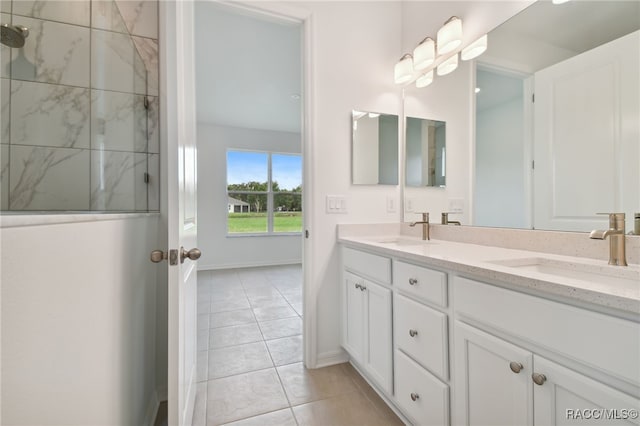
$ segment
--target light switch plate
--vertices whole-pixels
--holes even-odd
[[[448,211],[451,213],[464,213],[464,199],[453,198],[449,200],[449,204]]]
[[[396,201],[395,197],[388,196],[386,202],[387,208],[387,212],[390,213],[395,213],[396,211]]]
[[[343,214],[347,213],[347,204],[345,196],[333,195],[327,195],[326,200],[326,212],[330,214]]]
[[[405,206],[405,210],[408,212],[413,212],[413,199],[411,198],[406,198]]]

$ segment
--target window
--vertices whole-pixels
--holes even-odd
[[[265,234],[300,233],[302,229],[302,157],[297,154],[284,154],[264,152],[238,151],[228,150],[227,155],[227,202],[228,213],[227,228],[228,234]]]

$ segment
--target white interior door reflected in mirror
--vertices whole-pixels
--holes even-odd
[[[398,185],[398,116],[396,115],[359,111],[353,110],[352,115],[352,184],[374,185],[378,184],[387,185]]]
[[[407,187],[445,187],[446,179],[446,123],[442,121],[407,117],[405,138],[406,150],[406,171],[405,182]]]

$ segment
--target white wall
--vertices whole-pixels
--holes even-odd
[[[227,236],[227,219],[228,209],[226,187],[226,157],[227,149],[239,149],[276,152],[281,153],[301,153],[300,133],[296,133],[237,128],[203,123],[198,124],[198,242],[203,254],[198,263],[199,270],[299,263],[302,257],[302,243],[300,235],[251,237],[245,236]]]
[[[156,403],[156,350],[155,343],[156,321],[156,266],[149,262],[149,253],[155,246],[159,223],[158,215],[150,215],[89,222],[3,228],[1,232],[2,326],[2,425],[139,425],[149,420]]]

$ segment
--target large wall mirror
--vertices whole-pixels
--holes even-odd
[[[491,32],[488,37],[489,50],[478,60],[476,74],[476,112],[474,225],[576,231],[588,231],[607,225],[606,217],[595,215],[600,212],[625,212],[627,216],[627,231],[632,230],[633,213],[640,211],[640,24],[640,1],[583,1],[577,0],[557,5],[547,1],[538,1]]]
[[[410,117],[406,117],[405,132],[405,185],[409,187],[445,187],[446,175],[446,124],[442,121],[433,120]]]
[[[398,185],[398,116],[395,115],[352,110],[352,184],[374,185],[378,184],[389,185]]]

